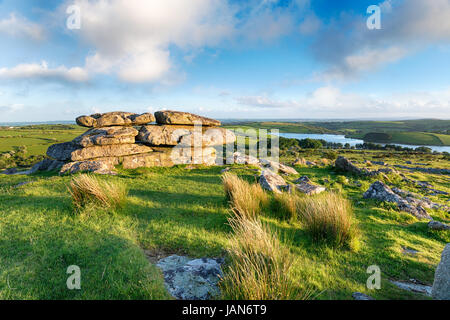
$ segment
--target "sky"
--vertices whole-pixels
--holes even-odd
[[[185,111],[220,119],[393,119],[428,118],[450,119],[450,0],[339,0],[248,0],[96,0],[0,0],[0,122],[19,122],[73,120],[80,115],[120,110],[140,113],[168,109]],[[367,9],[374,4],[379,8],[379,20],[373,11]],[[379,28],[367,27],[372,25],[379,21]]]

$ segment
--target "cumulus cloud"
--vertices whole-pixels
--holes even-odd
[[[381,66],[397,61],[406,56],[433,44],[450,44],[450,2],[446,0],[413,0],[397,2],[386,0],[380,4],[381,10],[381,30],[369,30],[366,26],[366,20],[368,16],[357,16],[343,12],[338,19],[333,20],[318,32],[316,41],[312,48],[314,55],[328,66],[328,70],[322,75],[326,79],[345,79],[357,76],[364,72],[373,70]]]
[[[13,37],[17,37],[31,39],[37,41],[42,41],[45,37],[45,33],[43,28],[41,25],[31,22],[24,18],[18,16],[14,13],[11,13],[7,19],[0,20],[0,34],[6,34]]]
[[[79,31],[82,39],[94,48],[95,52],[86,58],[86,69],[92,72],[103,73],[116,73],[120,79],[129,82],[153,82],[164,78],[173,68],[170,56],[170,46],[175,46],[187,50],[216,44],[233,33],[233,27],[234,13],[228,3],[220,0],[194,0],[190,1],[178,0],[157,1],[135,0],[97,1],[77,0],[71,3],[80,7],[82,18],[82,26]]]
[[[64,66],[60,66],[53,68],[49,68],[46,61],[42,61],[41,63],[20,64],[14,67],[10,68],[0,68],[0,79],[44,79],[60,81],[75,82],[83,82],[87,80],[88,76],[87,72],[83,69],[79,67],[68,68]]]

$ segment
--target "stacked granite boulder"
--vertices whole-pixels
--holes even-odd
[[[112,112],[87,116],[81,116],[76,119],[77,124],[91,129],[70,142],[61,143],[50,146],[47,151],[47,156],[59,164],[61,174],[74,173],[81,171],[86,171],[104,174],[114,174],[115,166],[121,164],[124,169],[132,169],[140,167],[165,166],[172,166],[178,164],[195,164],[214,165],[216,160],[216,151],[215,147],[234,142],[236,138],[232,132],[220,127],[220,121],[215,120],[184,112],[172,111],[158,111],[154,115],[150,113],[138,114],[123,112]]]

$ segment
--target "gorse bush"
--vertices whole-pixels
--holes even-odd
[[[324,241],[336,246],[346,245],[352,249],[357,250],[358,246],[357,237],[358,233],[357,228],[353,220],[353,212],[350,202],[337,193],[325,193],[316,196],[308,197],[299,197],[297,203],[298,216],[305,228],[312,236],[316,241]]]
[[[231,203],[231,206],[240,214],[249,217],[253,217],[260,212],[262,208],[268,206],[270,200],[267,194],[259,184],[251,184],[231,173],[225,173],[222,177],[225,192],[227,197]]]
[[[230,245],[227,250],[229,255],[230,261],[228,266],[224,271],[224,275],[220,284],[222,291],[223,298],[227,299],[264,300],[306,299],[310,297],[309,292],[305,292],[299,289],[291,280],[289,275],[290,269],[294,262],[294,258],[289,249],[283,246],[275,235],[265,226],[261,222],[258,218],[249,218],[241,214],[234,209],[233,216],[228,220],[235,234],[229,238]]]
[[[73,205],[77,209],[81,209],[87,206],[93,205],[105,208],[113,208],[111,209],[122,207],[125,203],[127,199],[127,195],[128,191],[126,186],[124,183],[117,181],[106,181],[92,175],[87,174],[83,174],[73,178],[68,188],[71,196]]]

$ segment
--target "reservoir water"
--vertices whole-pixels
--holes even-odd
[[[361,144],[365,142],[360,139],[347,138],[343,135],[323,134],[310,134],[288,133],[280,133],[279,135],[286,138],[304,139],[308,138],[313,139],[320,139],[324,140],[328,142],[339,143],[343,144],[348,143],[352,146],[354,146],[357,144]],[[450,146],[433,146],[425,145],[425,147],[430,147],[433,151],[442,152],[450,152]],[[404,147],[413,148],[421,147],[421,145],[408,145],[404,144],[390,143],[390,144]],[[380,143],[378,144],[385,145]]]

